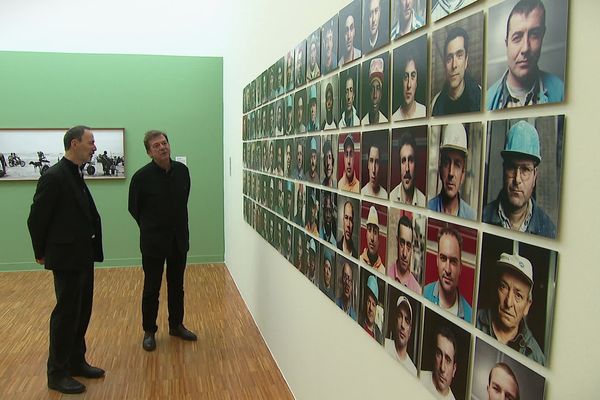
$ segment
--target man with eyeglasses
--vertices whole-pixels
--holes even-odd
[[[501,153],[503,160],[503,187],[496,199],[484,207],[483,214],[483,222],[504,227],[512,230],[540,235],[552,238],[556,238],[556,226],[550,218],[537,204],[533,196],[538,176],[538,166],[541,161],[539,136],[535,127],[526,121],[522,120],[512,126],[508,133],[504,149]]]
[[[545,357],[538,343],[527,324],[526,318],[532,305],[532,292],[534,281],[532,264],[528,259],[517,254],[502,253],[496,263],[498,274],[496,304],[488,309],[482,309],[477,312],[476,325],[478,329],[520,353],[545,366]]]
[[[336,305],[340,308],[353,319],[356,320],[357,318],[356,310],[354,304],[353,294],[354,290],[353,281],[353,271],[348,261],[344,261],[342,269],[342,277],[341,281],[342,287],[340,296],[336,300]]]
[[[399,219],[397,233],[397,258],[395,262],[388,266],[387,274],[396,281],[413,291],[421,295],[422,291],[419,283],[412,273],[411,269],[413,253],[413,240],[414,232],[412,222],[406,214]]]
[[[189,244],[188,212],[187,207],[191,185],[189,171],[186,165],[171,159],[169,142],[166,133],[156,130],[151,130],[144,135],[144,145],[151,161],[136,172],[133,176],[130,184],[128,210],[140,228],[140,247],[142,255],[142,266],[144,273],[144,283],[142,299],[142,311],[144,335],[142,345],[144,350],[153,351],[156,347],[155,334],[158,329],[156,322],[159,304],[159,295],[165,261],[167,265],[166,269],[168,292],[169,335],[190,341],[197,341],[197,336],[183,325],[184,309],[184,275]]]

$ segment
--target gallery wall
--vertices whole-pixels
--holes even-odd
[[[187,57],[0,52],[0,125],[4,128],[59,128],[82,124],[97,128],[124,128],[125,164],[126,179],[87,181],[102,218],[105,260],[100,266],[121,266],[140,265],[139,230],[127,211],[127,200],[130,178],[137,169],[149,161],[142,142],[144,132],[150,129],[161,129],[169,134],[173,156],[185,156],[191,173],[192,189],[189,203],[191,247],[188,257],[190,263],[222,261],[224,252],[223,220],[222,103],[222,57]],[[0,215],[0,226],[5,227],[2,238],[0,257],[0,270],[40,269],[33,261],[31,245],[26,226],[26,221],[37,181],[2,181],[0,185],[3,211]],[[32,151],[40,150],[31,142]]]

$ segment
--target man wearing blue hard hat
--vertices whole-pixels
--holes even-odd
[[[367,283],[364,292],[365,307],[364,312],[364,319],[361,325],[365,331],[379,343],[383,343],[383,336],[379,327],[375,322],[379,297],[379,288],[377,283],[377,279],[374,275],[370,275],[367,280]]]
[[[483,214],[483,222],[504,227],[508,229],[540,235],[552,238],[556,238],[556,226],[550,218],[537,204],[533,196],[538,176],[538,169],[541,159],[539,135],[535,127],[526,121],[522,120],[512,126],[508,133],[504,149],[501,153],[503,160],[503,188],[496,199],[484,207]]]

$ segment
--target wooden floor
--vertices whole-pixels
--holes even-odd
[[[186,271],[185,284],[186,313],[184,324],[198,335],[198,342],[186,342],[168,335],[166,304],[166,278],[161,289],[156,351],[149,353],[142,350],[141,297],[143,277],[141,268],[123,268],[97,269],[95,275],[95,290],[92,318],[87,334],[87,361],[106,370],[106,376],[98,380],[79,378],[88,388],[82,395],[64,395],[47,389],[46,374],[49,316],[55,302],[51,272],[47,271],[0,273],[0,399],[264,399],[292,399],[293,397],[239,294],[225,265],[205,265],[190,265]]]

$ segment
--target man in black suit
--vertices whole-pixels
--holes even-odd
[[[85,335],[91,316],[94,279],[94,261],[103,261],[101,230],[101,221],[94,202],[81,174],[81,167],[91,159],[96,149],[93,133],[89,127],[77,126],[68,130],[64,137],[65,156],[46,171],[39,179],[27,223],[31,237],[36,262],[53,271],[56,300],[56,304],[50,319],[49,357],[47,362],[48,388],[64,393],[82,393],[86,386],[71,377],[101,378],[104,374],[104,370],[89,365],[85,358],[86,348]]]
[[[129,190],[129,211],[140,227],[140,245],[144,275],[144,284],[142,300],[142,309],[144,336],[142,344],[145,351],[153,351],[156,347],[155,334],[158,329],[156,322],[159,304],[159,294],[164,266],[166,259],[167,269],[169,334],[186,340],[197,341],[196,335],[183,326],[184,309],[184,275],[189,244],[188,213],[187,206],[191,184],[188,168],[184,164],[170,159],[170,147],[166,133],[156,130],[147,131],[144,137],[144,145],[148,155],[153,160],[141,168],[133,175]]]

